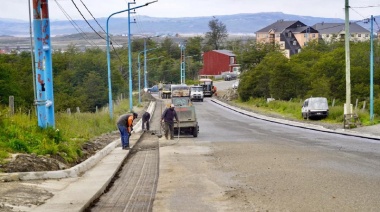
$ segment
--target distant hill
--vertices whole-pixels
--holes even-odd
[[[264,27],[280,19],[287,20],[299,20],[307,25],[311,26],[317,23],[325,22],[344,23],[343,19],[304,16],[286,14],[279,12],[267,12],[263,13],[241,14],[219,16],[215,17],[226,25],[229,34],[252,34]],[[138,23],[131,25],[131,33],[142,34],[166,34],[170,35],[179,34],[203,34],[209,30],[208,26],[208,22],[213,19],[213,16],[201,17],[163,18],[144,16],[138,16]],[[9,19],[4,19],[0,18],[0,36],[6,35],[15,36],[29,36],[29,22]],[[73,24],[79,26],[81,30],[88,32],[92,32],[91,28],[86,23],[84,20],[74,20],[76,24],[66,21],[57,21],[51,20],[51,31],[52,35],[65,35],[77,33],[79,32],[73,27]],[[128,18],[111,18],[109,24],[109,34],[127,34],[128,26]],[[94,20],[88,20],[95,30],[102,31],[101,29]],[[99,18],[98,21],[103,28],[106,29],[106,18]],[[369,29],[369,24],[362,25],[367,29]]]

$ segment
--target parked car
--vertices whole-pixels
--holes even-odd
[[[238,76],[237,73],[233,72],[230,72],[222,74],[223,79],[226,81],[234,80],[237,79]]]
[[[328,116],[329,110],[327,99],[324,97],[311,97],[313,98],[309,98],[304,101],[301,111],[302,112],[302,116],[304,119],[317,118],[325,118]]]
[[[232,84],[232,88],[235,89],[237,89],[239,85],[239,81],[238,80],[236,81]]]
[[[152,86],[153,87],[147,89],[147,92],[150,93],[154,93],[159,91],[158,87],[159,86],[156,85]]]

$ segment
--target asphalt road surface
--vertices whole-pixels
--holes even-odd
[[[195,102],[200,129],[198,138],[181,136],[174,142],[160,139],[160,173],[153,211],[378,211],[380,207],[380,145],[379,141],[326,133],[283,125],[255,119],[229,110],[206,99],[205,102]]]

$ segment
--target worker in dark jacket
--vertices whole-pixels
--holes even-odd
[[[131,133],[133,129],[133,120],[138,118],[138,114],[133,112],[132,114],[125,114],[120,116],[117,122],[117,126],[120,132],[121,136],[122,149],[126,149],[126,150],[130,149],[129,144],[129,139],[131,135]]]
[[[170,139],[174,139],[174,117],[176,120],[178,124],[179,122],[178,117],[175,110],[174,109],[174,104],[170,104],[172,105],[164,111],[161,118],[161,121],[165,123],[165,138],[168,139],[169,132],[170,130]]]
[[[146,125],[146,130],[149,131],[150,127],[149,120],[150,122],[150,114],[149,112],[145,112],[142,117],[142,130],[145,131],[145,127]]]

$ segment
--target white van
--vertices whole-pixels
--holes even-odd
[[[323,97],[313,97],[305,100],[302,107],[302,116],[304,119],[315,118],[326,118],[328,115],[329,111],[327,99]]]

